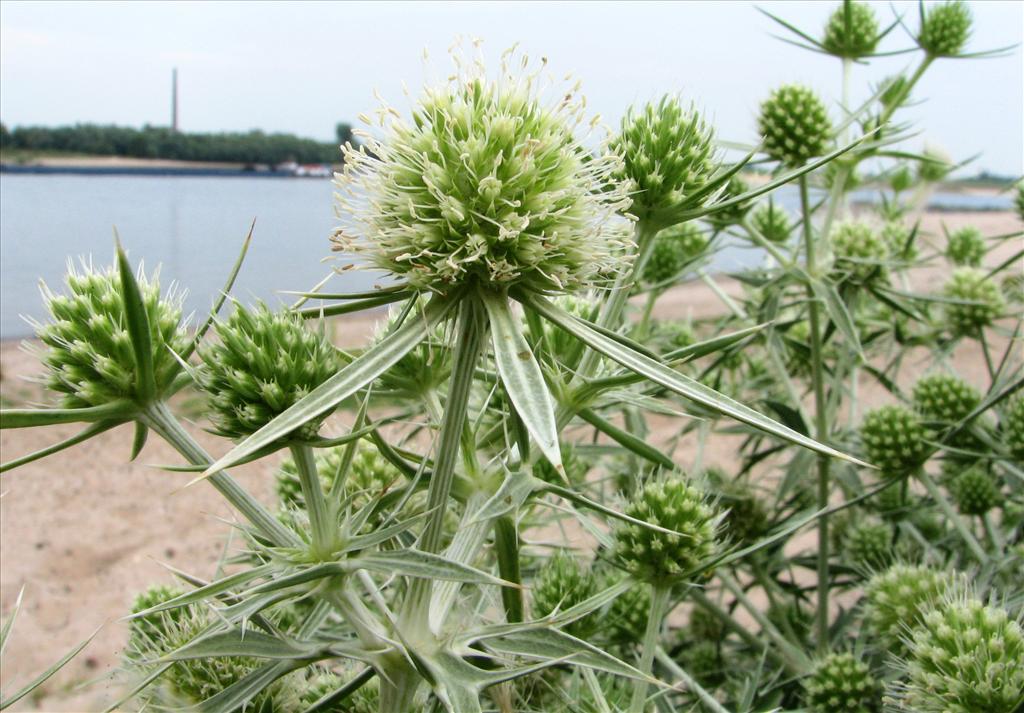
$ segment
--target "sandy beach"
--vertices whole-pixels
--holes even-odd
[[[117,620],[127,613],[133,596],[151,583],[171,581],[164,564],[204,578],[213,577],[227,541],[232,513],[212,488],[204,484],[183,488],[190,475],[161,471],[157,466],[181,462],[172,449],[153,436],[136,463],[127,463],[131,441],[131,428],[126,425],[76,447],[1,476],[0,490],[0,606],[6,619],[24,588],[24,602],[5,655],[1,684],[9,694],[95,631],[91,644],[50,682],[14,710],[79,711],[104,709],[117,699],[120,684],[113,678],[126,638],[126,624]],[[4,406],[19,406],[45,400],[37,385],[25,379],[41,371],[35,357],[24,352],[17,342],[0,344],[0,393]],[[700,281],[673,289],[659,301],[654,314],[660,317],[704,317],[726,309],[712,290]],[[942,242],[940,221],[952,229],[971,223],[988,236],[1021,230],[1021,222],[1011,213],[943,213],[924,216],[925,239]],[[78,425],[0,432],[0,450],[5,461],[75,434]],[[233,470],[233,475],[267,504],[273,504],[272,483],[279,456]],[[367,338],[380,315],[358,315],[340,319],[335,333],[341,346],[359,345]],[[189,428],[213,454],[223,454],[226,443],[202,432],[201,403],[193,398],[180,406],[197,420]],[[969,346],[956,353],[957,368],[966,379],[980,385],[985,383],[984,365]],[[936,290],[949,275],[946,266],[937,264],[912,276],[915,289]],[[706,460],[727,463],[733,449],[725,439],[714,438]],[[660,447],[675,428],[666,418],[652,419],[652,442]],[[1023,243],[1017,239],[989,257],[990,265],[1013,254]],[[683,442],[673,454],[684,469],[692,458]],[[881,399],[878,389],[866,390],[865,404]],[[739,293],[738,285],[723,279],[725,292]],[[332,427],[344,426],[347,415],[342,413]]]

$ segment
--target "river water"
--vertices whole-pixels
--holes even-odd
[[[160,264],[162,285],[174,281],[188,291],[186,305],[200,320],[221,288],[252,220],[257,219],[253,242],[233,295],[247,304],[259,298],[277,304],[292,300],[280,290],[307,290],[333,271],[330,264],[321,261],[330,255],[328,239],[334,223],[331,181],[312,179],[34,175],[1,174],[0,179],[0,339],[20,338],[33,332],[22,316],[43,320],[45,315],[37,286],[41,278],[54,289],[60,287],[68,260],[91,256],[98,265],[110,264],[113,253],[113,230],[115,226],[133,262],[143,258],[148,269]],[[714,271],[730,271],[755,264],[762,258],[757,251],[727,246],[716,255],[711,267]],[[331,279],[329,290],[350,291],[367,289],[380,279],[379,272],[348,271]],[[796,195],[787,188],[777,193],[779,202],[793,209]],[[985,197],[959,196],[977,202]],[[968,206],[1003,208],[1000,204]]]

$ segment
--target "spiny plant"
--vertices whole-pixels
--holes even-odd
[[[343,154],[331,249],[383,274],[375,290],[354,293],[307,290],[293,307],[235,306],[225,318],[221,298],[193,334],[186,331],[177,293],[164,293],[118,247],[114,267],[72,271],[65,294],[44,293],[53,320],[38,327],[52,408],[3,410],[4,429],[82,422],[82,433],[2,466],[23,466],[123,423],[135,424],[134,458],[154,433],[187,461],[172,468],[216,488],[237,511],[240,543],[211,582],[185,573],[175,585],[148,590],[132,606],[124,708],[187,707],[213,711],[454,711],[625,711],[976,710],[1011,713],[1019,703],[1020,568],[1024,565],[1024,407],[1019,304],[1005,286],[1015,266],[1001,255],[1021,231],[986,236],[953,224],[945,242],[916,216],[956,163],[935,151],[907,150],[906,107],[926,70],[969,53],[970,16],[959,2],[938,4],[885,24],[874,5],[843,1],[816,35],[776,18],[796,42],[838,61],[843,71],[838,97],[793,83],[765,93],[743,158],[733,161],[699,103],[672,93],[628,109],[616,131],[590,117],[578,83],[550,81],[546,68],[511,50],[488,72],[482,50],[455,49],[449,78],[418,93],[406,114],[383,103]],[[906,27],[918,64],[873,87],[857,107],[850,86],[858,63],[883,60],[894,28]],[[186,388],[206,395],[218,456],[203,451],[177,414],[173,396]],[[275,478],[278,502],[267,506],[231,477],[226,469],[279,454],[287,452]],[[380,306],[388,308],[368,345],[344,352],[330,342],[332,320]],[[700,281],[723,303],[723,313],[662,316],[662,298],[686,281]],[[708,269],[720,248],[757,247],[766,259],[727,287]],[[919,287],[917,267],[956,264],[937,289]],[[965,352],[983,372],[959,378]],[[852,205],[857,183],[878,202]],[[763,181],[743,173],[754,165],[771,173]],[[225,296],[242,266],[241,258],[228,275]],[[968,576],[978,593],[957,595]]]

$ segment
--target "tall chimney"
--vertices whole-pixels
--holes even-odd
[[[172,117],[171,128],[172,132],[177,133],[179,128],[178,123],[178,91],[177,68],[172,69]]]

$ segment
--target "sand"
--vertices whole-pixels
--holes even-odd
[[[4,657],[0,683],[8,695],[95,631],[90,645],[57,676],[13,709],[18,710],[77,711],[101,710],[115,701],[122,685],[110,677],[118,667],[127,627],[117,619],[127,613],[134,595],[154,582],[170,582],[164,563],[207,579],[213,576],[231,530],[232,513],[212,488],[204,484],[183,488],[190,476],[162,471],[156,466],[181,463],[174,451],[153,436],[136,463],[127,463],[131,440],[131,427],[124,426],[62,453],[1,476],[0,491],[0,607],[6,620],[20,591],[24,589],[22,609]],[[15,342],[0,344],[0,395],[5,406],[22,405],[44,398],[36,385],[23,379],[40,372],[35,358],[23,352]],[[656,316],[704,316],[724,311],[723,305],[706,285],[698,281],[667,293],[657,305]],[[1021,229],[1020,222],[1010,213],[943,214],[925,216],[924,227],[930,235],[939,235],[939,220],[951,228],[974,224],[989,236]],[[77,433],[77,425],[0,432],[0,450],[5,461]],[[233,470],[234,476],[266,503],[272,504],[272,473],[279,456]],[[347,316],[335,331],[342,346],[358,345],[369,335],[378,315]],[[982,361],[975,350],[965,348],[957,353],[957,364],[964,377],[980,385],[985,383]],[[949,271],[938,266],[920,271],[913,279],[917,289],[937,289]],[[734,451],[726,438],[714,438],[705,460],[727,464]],[[652,442],[662,448],[676,426],[669,418],[652,419]],[[202,444],[216,455],[225,452],[225,443],[202,432],[201,423],[188,426]],[[683,467],[691,466],[692,450],[677,445],[674,456]],[[885,397],[876,388],[864,392],[866,405]],[[1010,256],[1023,242],[1003,245],[1002,256]],[[726,292],[739,294],[736,283],[721,281]],[[198,405],[183,404],[194,415]]]

